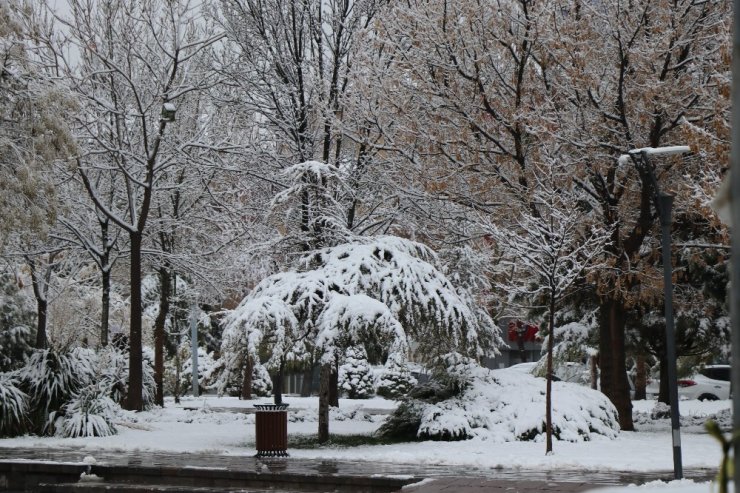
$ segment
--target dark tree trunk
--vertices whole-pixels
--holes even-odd
[[[335,407],[339,407],[339,403],[338,374],[338,363],[336,363],[331,365],[330,385],[329,392],[329,405]]]
[[[517,334],[517,343],[521,362],[523,363],[527,362],[527,356],[526,352],[525,347],[524,335]]]
[[[175,372],[174,395],[174,399],[176,404],[180,404],[180,398],[182,394],[181,381],[181,376],[182,362],[180,358],[180,354],[179,345],[175,352]]]
[[[129,376],[128,395],[125,408],[128,410],[139,411],[143,409],[142,387],[143,381],[142,352],[142,317],[141,294],[141,257],[142,235],[137,232],[130,232],[130,297],[129,366]]]
[[[309,397],[313,389],[313,374],[315,365],[312,363],[304,370],[301,388],[301,397]]]
[[[46,299],[42,299],[37,296],[36,300],[37,310],[37,327],[35,349],[45,349],[48,345],[46,330],[47,326],[47,317],[48,303]]]
[[[103,347],[107,346],[109,342],[109,329],[110,307],[111,275],[107,261],[108,260],[104,260],[104,265],[101,275],[102,286],[101,313],[101,320],[100,343]],[[107,259],[107,254],[104,258]]]
[[[101,232],[102,254],[100,258],[101,278],[102,287],[101,308],[100,345],[103,347],[107,346],[109,342],[110,295],[111,287],[111,268],[110,261],[112,245],[109,236],[109,221],[106,219],[99,219],[99,223],[101,227]]]
[[[330,404],[329,400],[330,388],[330,384],[333,364],[322,364],[320,371],[319,402],[318,443],[326,443],[329,439],[329,408]]]
[[[247,355],[244,362],[243,369],[242,382],[240,395],[240,399],[245,400],[252,400],[252,380],[253,364],[251,356]]]
[[[608,305],[604,302],[601,307],[599,330],[599,355],[600,377],[600,386],[601,392],[611,399],[613,393],[612,386],[614,369],[613,368],[613,357],[610,345],[610,331]]]
[[[48,346],[47,327],[48,313],[48,286],[50,282],[52,265],[56,253],[50,253],[47,260],[46,270],[43,276],[40,273],[34,260],[30,257],[26,256],[26,261],[30,269],[31,273],[32,286],[37,308],[36,340],[35,345],[35,349],[46,349]]]
[[[274,375],[273,378],[273,387],[274,405],[282,405],[283,384],[285,361],[281,359],[280,367]]]
[[[155,321],[154,332],[155,353],[154,372],[154,376],[156,385],[155,402],[159,406],[164,406],[164,392],[163,388],[164,374],[164,356],[165,334],[165,326],[170,307],[171,276],[169,270],[165,267],[161,267],[159,271],[160,291],[159,312]]]
[[[600,339],[599,343],[601,372],[601,390],[611,401],[618,411],[620,426],[623,431],[633,431],[634,427],[632,419],[632,407],[629,392],[629,386],[626,373],[625,350],[625,308],[616,300],[605,298],[601,300],[600,311]]]
[[[549,307],[549,325],[550,333],[548,338],[547,353],[547,372],[546,395],[546,454],[551,453],[553,448],[552,439],[553,430],[552,423],[552,389],[553,367],[554,332],[555,296],[551,287]]]
[[[647,372],[647,367],[645,357],[645,355],[641,353],[637,355],[636,362],[636,375],[634,385],[635,383],[635,400],[646,400]]]

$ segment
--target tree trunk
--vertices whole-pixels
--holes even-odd
[[[141,234],[137,232],[130,232],[130,307],[129,356],[129,376],[128,395],[125,408],[128,410],[139,411],[143,410],[142,387],[143,382],[142,353],[142,317],[141,294],[141,245],[142,241]]]
[[[156,385],[155,404],[162,406],[164,405],[164,392],[163,388],[164,372],[164,356],[165,328],[166,320],[169,315],[171,283],[171,278],[169,270],[165,267],[161,267],[159,271],[160,291],[159,312],[155,321],[154,332],[155,353],[154,372],[154,377]]]
[[[112,247],[109,236],[109,223],[108,219],[99,219],[99,223],[101,228],[101,234],[102,254],[100,258],[102,291],[101,304],[100,346],[106,347],[109,342],[110,295],[111,287],[111,274],[110,255]]]
[[[546,395],[546,453],[551,454],[553,449],[552,440],[553,429],[552,426],[552,390],[553,368],[554,330],[555,298],[551,288],[550,298],[549,315],[549,325],[550,333],[548,338],[547,355],[547,372]]]
[[[329,439],[329,412],[330,384],[333,364],[321,364],[320,374],[319,397],[319,412],[318,435],[318,443],[326,443]]]
[[[47,300],[37,296],[36,298],[37,312],[37,328],[35,349],[46,349],[48,346],[48,342],[46,330],[47,326],[47,318],[48,304]]]
[[[607,297],[601,300],[600,309],[600,339],[599,344],[601,375],[601,390],[611,401],[618,411],[620,426],[623,431],[633,431],[634,427],[632,419],[632,407],[629,394],[629,385],[627,380],[625,356],[625,308],[616,300]]]
[[[174,399],[176,404],[180,404],[180,397],[182,394],[181,382],[181,378],[182,362],[180,358],[180,354],[179,343],[178,347],[175,352],[175,374],[174,395]]]
[[[331,365],[330,385],[329,392],[329,405],[335,407],[339,407],[339,403],[338,398],[339,398],[338,379],[338,362]]]
[[[646,400],[647,372],[647,367],[644,353],[637,354],[636,363],[636,375],[634,385],[635,383],[635,393],[634,400]]]
[[[111,275],[107,261],[103,261],[105,262],[101,275],[102,286],[101,313],[100,345],[103,347],[107,346],[109,342],[109,329],[110,307]]]
[[[252,378],[253,366],[252,357],[249,355],[247,355],[244,362],[244,366],[243,370],[241,390],[240,395],[240,399],[245,400],[252,400]]]
[[[283,382],[285,362],[282,358],[281,361],[280,366],[273,378],[273,385],[274,405],[281,405],[282,403]]]
[[[526,363],[527,361],[527,353],[526,355],[524,336],[523,334],[518,334],[517,332],[517,342],[519,353],[520,359],[522,363]]]
[[[308,397],[311,395],[313,384],[313,373],[315,365],[312,363],[304,370],[301,388],[301,397]]]
[[[42,277],[38,271],[35,261],[30,257],[26,256],[25,258],[31,273],[32,286],[37,308],[37,319],[35,349],[45,349],[48,347],[47,329],[48,303],[47,297],[48,285],[52,268],[48,265],[46,275]],[[51,264],[54,255],[50,253],[48,263]]]

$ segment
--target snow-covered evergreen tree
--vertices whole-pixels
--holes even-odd
[[[367,353],[364,347],[360,346],[352,346],[347,348],[344,355],[343,362],[339,368],[339,386],[340,390],[346,392],[348,398],[353,399],[365,399],[371,397],[374,393],[374,380],[371,368],[367,358]]]
[[[297,260],[296,269],[271,276],[259,283],[232,313],[226,316],[223,355],[235,364],[246,351],[249,355],[269,354],[267,368],[279,368],[288,360],[305,358],[309,351],[315,350],[322,365],[333,365],[345,348],[366,340],[385,341],[390,354],[396,354],[402,359],[406,357],[409,339],[416,343],[419,357],[434,363],[442,353],[456,352],[474,357],[495,352],[501,338],[497,326],[483,312],[476,310],[471,298],[462,296],[438,268],[435,253],[425,245],[396,237],[387,236],[361,239],[348,243],[307,253]]]
[[[412,374],[407,364],[395,355],[391,355],[387,360],[384,368],[378,379],[376,390],[377,394],[383,397],[394,399],[398,399],[406,396],[413,387],[417,384],[417,380]]]

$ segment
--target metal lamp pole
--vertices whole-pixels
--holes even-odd
[[[196,311],[197,307],[197,303],[193,302],[191,304],[190,322],[191,336],[191,354],[192,376],[192,390],[194,398],[199,396],[198,369],[198,344],[197,321]]]
[[[672,289],[671,228],[671,213],[673,201],[673,196],[665,193],[658,193],[658,200],[662,233],[662,242],[664,274],[665,319],[666,323],[665,329],[666,333],[666,354],[668,369],[668,382],[671,418],[674,470],[675,479],[683,478],[680,427],[680,420],[678,402],[675,336],[672,296]]]
[[[652,190],[656,208],[659,214],[662,233],[662,256],[664,275],[664,298],[666,345],[666,351],[669,397],[671,413],[672,442],[673,446],[674,478],[679,479],[683,478],[680,427],[680,418],[678,404],[677,373],[677,365],[672,293],[673,289],[672,280],[671,235],[673,196],[660,191],[654,171],[648,159],[648,155],[662,155],[681,154],[690,152],[690,148],[683,146],[639,149],[628,152],[640,172],[649,178]]]

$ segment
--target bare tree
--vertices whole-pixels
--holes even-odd
[[[142,250],[149,217],[162,173],[187,163],[181,161],[177,149],[188,144],[178,141],[170,126],[175,126],[173,110],[193,93],[203,90],[214,82],[208,75],[190,69],[194,56],[221,39],[220,33],[204,32],[198,7],[188,2],[151,2],[132,4],[117,1],[100,4],[80,0],[70,2],[73,19],[62,18],[64,37],[60,40],[50,40],[49,44],[57,48],[58,61],[72,92],[79,97],[81,108],[76,122],[77,136],[85,144],[77,159],[77,170],[95,207],[128,235],[130,254],[130,319],[129,392],[126,408],[136,410],[142,409],[142,314],[141,309]],[[105,199],[98,180],[112,171],[124,192],[123,199],[111,205]],[[79,52],[79,60],[71,60],[68,55],[70,46]]]
[[[511,278],[506,290],[534,299],[544,296],[547,301],[548,320],[546,414],[546,453],[552,453],[552,405],[553,349],[555,337],[555,317],[556,309],[577,281],[582,278],[587,270],[596,268],[610,237],[609,232],[600,228],[592,228],[587,218],[592,208],[574,188],[567,166],[556,158],[535,166],[537,173],[533,177],[535,188],[530,199],[531,207],[515,217],[511,225],[491,227],[492,235],[505,260],[500,266],[510,272]]]

